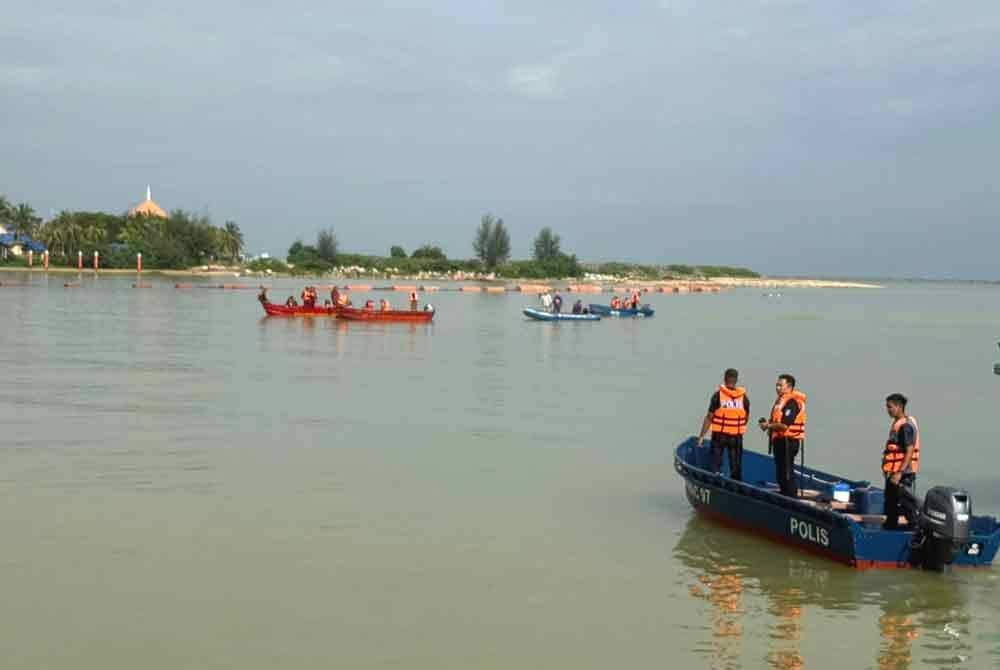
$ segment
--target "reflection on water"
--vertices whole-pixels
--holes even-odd
[[[689,521],[672,553],[683,566],[682,577],[691,596],[707,602],[704,638],[693,640],[693,651],[705,657],[710,667],[725,668],[765,666],[785,670],[815,666],[832,667],[832,658],[808,658],[806,650],[824,644],[830,630],[855,629],[845,642],[848,656],[867,666],[896,670],[913,667],[917,656],[921,665],[961,667],[971,661],[971,622],[963,595],[966,589],[961,571],[943,575],[901,570],[861,572],[820,559],[816,559],[694,517]],[[746,658],[740,651],[763,648],[767,649],[763,659]]]

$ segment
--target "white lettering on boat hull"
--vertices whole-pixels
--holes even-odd
[[[824,547],[829,547],[829,534],[828,529],[818,525],[794,517],[790,517],[790,534],[795,537],[811,542]]]
[[[711,490],[705,487],[699,486],[689,481],[686,484],[686,490],[690,499],[709,506],[711,498]]]

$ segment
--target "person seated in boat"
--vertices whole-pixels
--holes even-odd
[[[263,304],[268,304],[269,302],[267,294],[267,290],[264,286],[260,286],[260,292],[257,297],[259,301]]]
[[[332,292],[333,302],[335,306],[342,307],[348,307],[352,306],[350,299],[346,294],[341,294],[335,286]]]
[[[330,300],[333,305],[338,306],[341,304],[341,297],[338,289],[336,285],[334,285],[331,290],[331,295]]]
[[[372,299],[368,299],[364,305],[364,309],[370,311],[374,310],[374,302]]]
[[[303,306],[309,308],[315,307],[316,294],[315,290],[312,286],[307,286],[303,291],[301,296],[303,301]]]
[[[424,306],[423,311],[428,312],[434,312],[435,310],[434,306],[430,303],[426,303]]]
[[[297,307],[298,305],[297,301],[295,300],[294,296],[289,296],[285,303],[287,307]]]
[[[615,294],[610,301],[610,308],[613,310],[620,310],[622,305],[620,298]]]
[[[379,306],[380,311],[388,311],[391,309],[389,301],[385,299],[380,299]]]
[[[906,407],[908,400],[903,394],[894,393],[887,396],[885,407],[891,421],[888,439],[884,445],[881,470],[885,479],[884,512],[886,519],[882,528],[886,530],[894,530],[898,528],[898,520],[901,512],[911,527],[916,523],[919,513],[919,504],[913,492],[916,475],[919,469],[920,451],[919,429],[915,418],[907,414]]]
[[[584,309],[583,307],[582,300],[578,299],[573,305],[572,310],[572,314],[579,315],[584,313]]]
[[[563,301],[561,296],[557,290],[552,299],[552,312],[555,314],[560,314]]]

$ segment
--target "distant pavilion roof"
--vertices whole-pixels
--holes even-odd
[[[132,217],[141,216],[151,216],[165,219],[169,218],[167,212],[151,199],[151,188],[147,185],[146,199],[128,210],[128,216]]]

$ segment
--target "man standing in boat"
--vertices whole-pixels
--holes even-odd
[[[886,479],[885,486],[884,513],[886,517],[883,528],[887,530],[897,529],[899,516],[901,512],[912,527],[917,519],[919,505],[913,492],[916,474],[919,469],[920,447],[919,430],[915,418],[906,414],[907,397],[899,393],[893,393],[886,397],[886,410],[892,421],[887,442],[884,448],[882,462],[882,471]]]
[[[794,471],[794,462],[805,436],[806,411],[805,406],[807,396],[795,389],[796,380],[791,374],[780,374],[775,385],[777,398],[772,408],[770,419],[761,418],[758,424],[761,430],[769,433],[769,452],[774,456],[777,482],[782,494],[791,497],[797,497],[798,487]]]
[[[713,472],[717,473],[721,470],[723,450],[727,452],[729,459],[730,477],[735,480],[741,480],[741,467],[743,440],[750,410],[750,404],[745,388],[737,386],[738,372],[735,368],[725,369],[723,382],[713,394],[697,440],[698,447],[702,446],[705,433],[711,428],[711,466]]]

